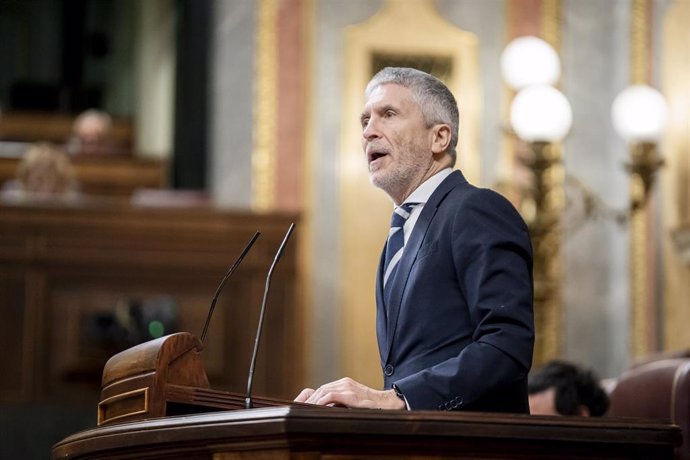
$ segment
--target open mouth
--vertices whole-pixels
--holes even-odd
[[[380,152],[373,152],[369,154],[369,162],[372,162],[386,155],[386,153]]]
[[[388,155],[388,152],[384,150],[380,150],[371,148],[367,152],[368,162],[371,163],[377,160],[382,157]]]

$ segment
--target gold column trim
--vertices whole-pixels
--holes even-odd
[[[315,347],[313,341],[313,333],[319,326],[314,319],[314,312],[316,307],[314,297],[314,285],[316,277],[315,263],[316,225],[314,218],[314,210],[316,206],[316,188],[315,179],[317,175],[316,153],[315,98],[312,84],[315,73],[315,42],[316,13],[315,0],[304,0],[303,18],[305,26],[303,30],[305,41],[305,95],[305,129],[303,175],[302,187],[303,201],[301,220],[301,232],[298,232],[300,253],[298,261],[301,275],[300,279],[301,287],[298,297],[298,304],[302,306],[303,318],[303,324],[301,328],[302,346],[305,366],[302,374],[305,386],[314,380],[312,364],[315,360]]]
[[[561,318],[563,309],[562,286],[562,257],[561,252],[562,228],[560,222],[561,213],[564,205],[564,170],[562,162],[560,145],[536,143],[532,145],[535,155],[535,163],[531,166],[535,173],[535,197],[537,213],[535,225],[531,229],[534,248],[535,316],[536,341],[533,361],[536,367],[560,356],[564,335],[564,329]],[[541,36],[559,53],[561,44],[561,0],[541,0]]]
[[[256,36],[257,50],[254,80],[256,84],[254,92],[253,142],[252,161],[252,205],[255,210],[261,211],[270,210],[275,204],[275,182],[277,155],[276,129],[277,125],[277,57],[277,31],[278,3],[274,0],[260,0],[258,6]]]
[[[690,161],[690,84],[690,50],[687,45],[690,41],[690,2],[677,0],[670,3],[663,13],[662,24],[662,33],[659,37],[661,48],[659,76],[662,91],[669,104],[669,121],[663,143],[665,167],[660,176],[663,229],[660,235],[663,242],[663,302],[661,306],[662,319],[662,342],[664,350],[678,350],[686,348],[690,342],[690,310],[687,305],[690,294],[690,238],[682,245],[682,235],[690,236]],[[674,241],[672,235],[679,240]]]
[[[633,360],[639,358],[651,351],[648,341],[647,328],[648,297],[646,265],[647,257],[647,238],[648,228],[646,207],[640,203],[640,197],[645,195],[645,186],[640,175],[633,172],[630,177],[630,190],[631,208],[629,249],[630,267],[630,294],[631,298],[630,347]],[[630,32],[630,80],[632,84],[647,84],[648,54],[649,49],[648,36],[648,0],[634,0],[632,4]],[[634,157],[641,146],[631,146],[631,153]]]
[[[534,173],[533,196],[535,207],[534,219],[528,222],[533,242],[534,272],[534,281],[535,285],[534,302],[536,337],[535,349],[533,359],[535,367],[559,356],[563,334],[561,321],[562,305],[562,288],[561,243],[562,236],[561,215],[565,201],[563,186],[564,172],[561,155],[561,146],[557,144],[541,142],[530,143],[533,156],[530,166]]]
[[[649,49],[648,36],[648,0],[634,0],[632,5],[630,39],[630,79],[632,84],[647,84],[648,54]]]
[[[561,5],[560,0],[542,0],[541,11],[541,18],[542,38],[552,46],[557,52],[560,50],[561,42]]]
[[[630,265],[630,287],[632,314],[630,330],[631,340],[631,350],[633,359],[640,358],[648,352],[645,315],[646,317],[647,282],[645,270],[647,218],[645,208],[631,209],[630,226],[630,245],[629,249]],[[641,191],[642,187],[641,180],[637,177],[631,176],[630,192],[633,196]]]

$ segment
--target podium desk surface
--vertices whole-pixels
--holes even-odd
[[[57,443],[52,450],[52,459],[248,459],[252,458],[305,459],[384,458],[389,459],[470,458],[571,459],[653,459],[673,458],[673,448],[681,443],[681,432],[677,426],[642,419],[539,416],[461,412],[399,411],[310,407],[300,405],[217,412],[184,416],[167,417],[101,427],[74,434]]]

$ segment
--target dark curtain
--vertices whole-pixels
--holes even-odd
[[[174,189],[204,189],[206,185],[206,172],[208,152],[208,108],[209,62],[212,22],[212,0],[177,0],[177,32],[176,46],[177,50],[176,71],[175,108],[173,155],[171,162],[171,184]]]

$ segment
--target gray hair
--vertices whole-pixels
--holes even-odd
[[[451,130],[451,138],[448,151],[454,165],[457,157],[456,148],[458,141],[459,119],[459,110],[454,96],[445,84],[437,78],[425,72],[413,68],[393,67],[386,67],[378,72],[367,85],[365,92],[365,97],[369,97],[376,88],[385,84],[396,84],[410,89],[415,100],[421,109],[428,128],[441,123],[450,125]]]

